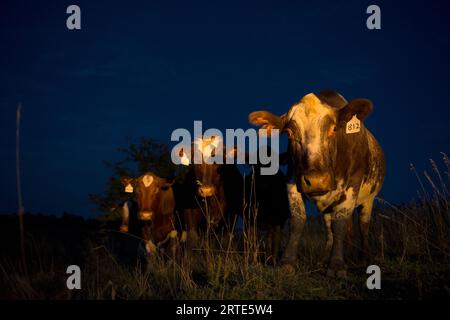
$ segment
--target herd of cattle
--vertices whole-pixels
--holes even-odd
[[[374,199],[380,190],[385,176],[385,164],[382,150],[374,137],[362,123],[372,109],[372,102],[366,99],[354,99],[349,102],[333,90],[324,90],[319,93],[306,95],[285,114],[278,116],[266,111],[256,111],[249,115],[249,123],[269,130],[278,129],[288,137],[288,147],[285,161],[288,166],[287,174],[260,175],[260,165],[255,165],[252,173],[244,178],[234,164],[191,164],[182,183],[160,177],[150,172],[136,178],[122,177],[122,182],[126,192],[133,195],[123,204],[121,232],[128,232],[130,217],[134,214],[142,227],[141,236],[145,241],[149,255],[161,247],[174,256],[180,242],[196,243],[205,231],[230,231],[235,225],[237,215],[245,218],[270,234],[271,257],[275,263],[279,255],[283,264],[295,264],[298,254],[302,231],[306,221],[305,199],[312,201],[323,215],[327,232],[326,245],[327,276],[346,277],[346,265],[344,261],[344,241],[351,231],[352,215],[356,207],[359,214],[359,226],[362,239],[362,254],[369,255],[368,231]],[[282,253],[280,244],[281,231],[289,219],[288,241]],[[211,141],[204,138],[203,147],[207,148]],[[250,209],[249,203],[255,203],[257,210]]]

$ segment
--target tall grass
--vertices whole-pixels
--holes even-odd
[[[26,257],[25,250],[24,225],[23,220],[24,210],[22,196],[21,182],[20,159],[20,131],[21,111],[22,107],[20,103],[17,108],[16,115],[16,178],[17,194],[18,208],[20,240],[21,253],[22,263],[22,267],[26,276],[28,272],[27,267]]]
[[[243,221],[242,242],[234,241],[224,232],[208,229],[197,246],[180,250],[176,258],[171,259],[162,252],[148,259],[131,264],[126,264],[119,260],[110,247],[96,237],[91,237],[82,261],[82,290],[71,292],[65,288],[65,261],[53,261],[54,243],[34,241],[34,246],[30,248],[33,260],[29,262],[30,277],[26,278],[16,272],[14,261],[0,260],[0,272],[4,279],[0,286],[6,287],[12,298],[35,299],[47,298],[66,299],[346,299],[379,298],[392,299],[407,298],[450,297],[450,240],[448,236],[450,229],[449,191],[447,186],[450,180],[449,170],[450,162],[447,155],[443,154],[444,171],[438,168],[438,164],[431,160],[431,171],[419,174],[412,165],[411,169],[418,179],[418,199],[407,204],[395,205],[378,197],[372,218],[370,236],[373,260],[369,264],[377,263],[382,269],[382,290],[368,291],[365,286],[367,263],[362,263],[357,254],[361,246],[356,227],[353,241],[347,244],[347,260],[349,264],[350,278],[345,281],[326,278],[322,259],[325,249],[325,226],[321,217],[309,217],[302,239],[298,264],[294,270],[268,264],[264,246],[256,226],[258,210],[254,194],[243,198],[252,199],[245,206]],[[237,225],[235,220],[227,227],[234,232]]]

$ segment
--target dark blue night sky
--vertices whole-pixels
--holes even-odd
[[[305,1],[260,1],[253,3],[241,1],[141,1],[0,1],[0,192],[0,212],[16,212],[15,155],[15,113],[18,102],[23,104],[22,139],[22,177],[25,210],[34,212],[59,213],[66,211],[90,216],[94,214],[87,195],[102,191],[110,173],[101,161],[117,159],[116,147],[126,145],[127,138],[147,136],[169,143],[171,131],[178,127],[192,128],[194,120],[203,120],[205,128],[248,128],[247,117],[249,112],[262,108],[281,114],[304,95],[322,88],[335,88],[348,99],[363,97],[373,100],[374,110],[365,123],[384,147],[388,165],[388,174],[380,196],[395,203],[414,199],[418,185],[408,165],[413,162],[420,172],[429,166],[428,158],[441,159],[440,151],[449,153],[450,85],[450,6],[447,1]],[[80,5],[82,13],[82,31],[69,31],[66,27],[66,7],[71,4]],[[382,14],[382,30],[371,31],[366,28],[366,7],[371,4],[379,4]]]

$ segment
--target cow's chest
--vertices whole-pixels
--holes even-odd
[[[322,212],[329,207],[338,202],[340,198],[344,195],[345,191],[343,187],[338,187],[338,188],[332,191],[320,196],[311,197],[309,198],[317,207],[320,212]]]

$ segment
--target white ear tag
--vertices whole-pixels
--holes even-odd
[[[190,161],[186,154],[183,151],[183,154],[181,158],[180,159],[180,164],[187,166],[189,166],[190,162]]]
[[[128,193],[133,193],[133,186],[131,184],[127,184],[125,188],[125,192]]]
[[[212,153],[215,148],[215,146],[211,144],[208,144],[203,150],[202,155],[203,153],[203,157],[208,163],[212,157]]]
[[[146,188],[150,186],[151,185],[153,181],[153,177],[150,175],[145,175],[142,179],[142,181],[144,185]]]
[[[346,123],[346,134],[350,134],[360,132],[361,127],[360,120],[356,117],[356,113],[351,119],[351,120]]]

